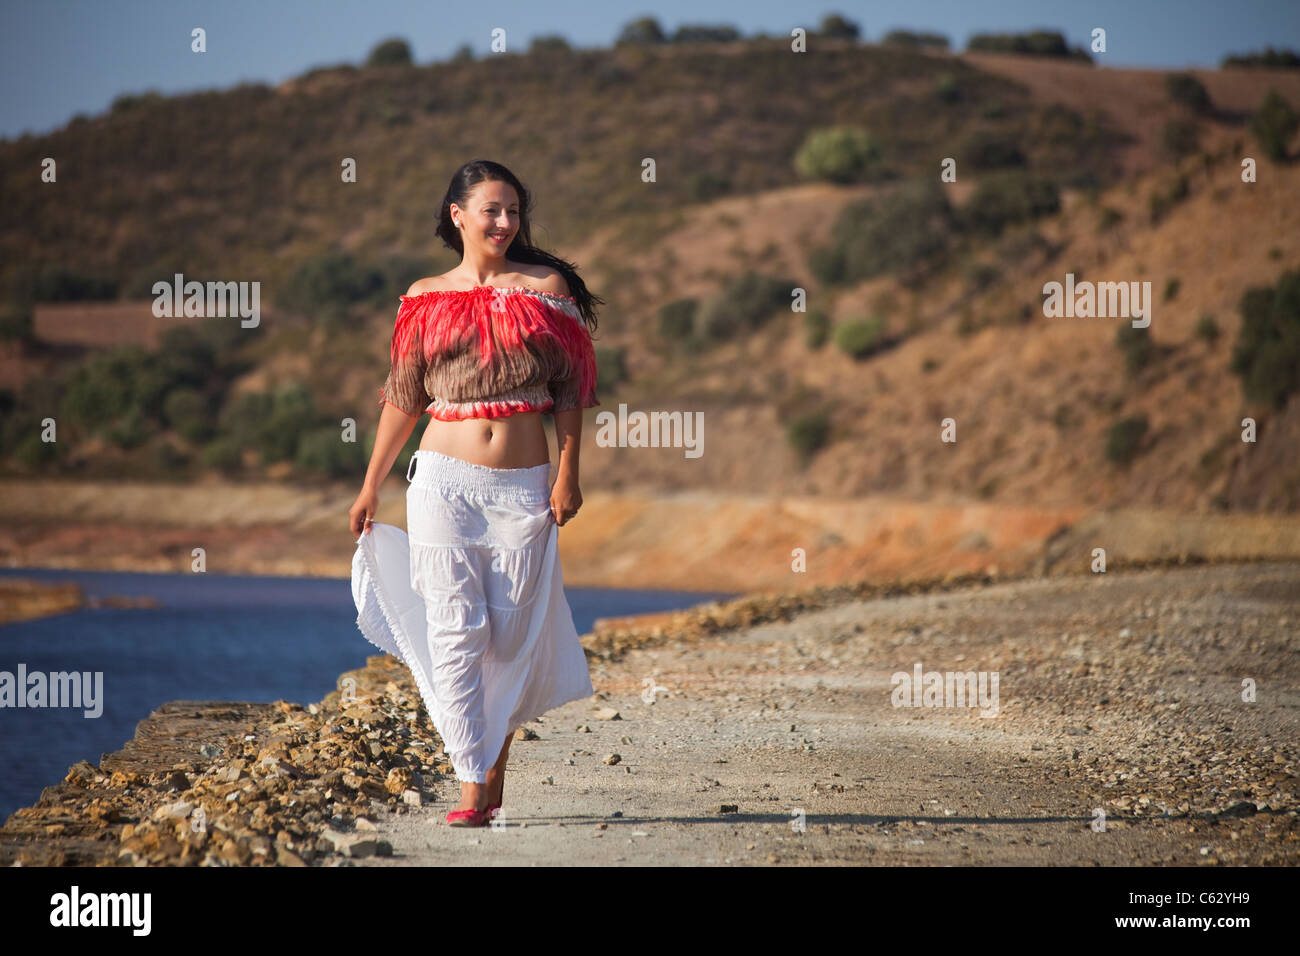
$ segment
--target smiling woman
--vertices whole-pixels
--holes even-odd
[[[580,511],[579,452],[583,409],[595,406],[596,366],[588,325],[594,330],[596,302],[572,264],[532,246],[529,225],[530,196],[512,172],[498,164],[478,159],[457,170],[442,203],[437,235],[463,258],[456,270],[415,283],[401,299],[390,348],[392,366],[380,394],[383,407],[366,481],[349,514],[350,531],[359,537],[352,582],[359,627],[366,639],[403,660],[411,670],[461,783],[461,802],[446,817],[453,826],[482,826],[501,804],[508,749],[516,727],[560,705],[594,692],[563,587],[556,530]],[[408,466],[407,531],[375,522],[379,486],[424,411],[431,420]],[[541,415],[554,415],[559,455],[555,481],[549,488],[550,455]]]

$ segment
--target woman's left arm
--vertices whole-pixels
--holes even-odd
[[[563,526],[581,507],[582,497],[579,488],[579,453],[581,438],[583,408],[572,408],[553,414],[558,447],[557,477],[553,484],[550,502],[552,513],[559,525]]]

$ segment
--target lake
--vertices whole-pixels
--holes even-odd
[[[97,608],[0,626],[0,670],[17,674],[20,662],[28,673],[66,671],[103,672],[102,714],[90,719],[77,707],[0,708],[0,822],[17,809],[34,803],[45,786],[61,782],[69,766],[83,759],[98,765],[102,754],[118,750],[134,736],[136,724],[168,700],[294,701],[306,706],[334,690],[340,673],[364,666],[365,658],[380,652],[359,633],[349,579],[109,572],[4,568],[0,575],[79,585],[87,597],[148,596],[160,602],[158,608]],[[565,588],[579,634],[590,632],[596,618],[679,609],[735,595],[721,593]]]

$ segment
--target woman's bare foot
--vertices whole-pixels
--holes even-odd
[[[484,810],[490,805],[500,805],[504,779],[510,744],[513,738],[513,731],[507,737],[495,765],[487,771],[485,784],[461,781],[461,799],[455,810]]]
[[[458,811],[473,809],[482,811],[486,809],[490,802],[488,785],[465,781],[461,781],[461,798],[459,803],[454,809]]]

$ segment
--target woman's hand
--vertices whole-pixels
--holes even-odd
[[[578,512],[582,503],[582,498],[577,479],[565,470],[558,474],[551,490],[550,501],[550,513],[559,526],[563,525]]]
[[[349,527],[355,539],[370,531],[370,523],[364,519],[375,517],[379,502],[378,494],[375,490],[363,487],[349,511]]]

